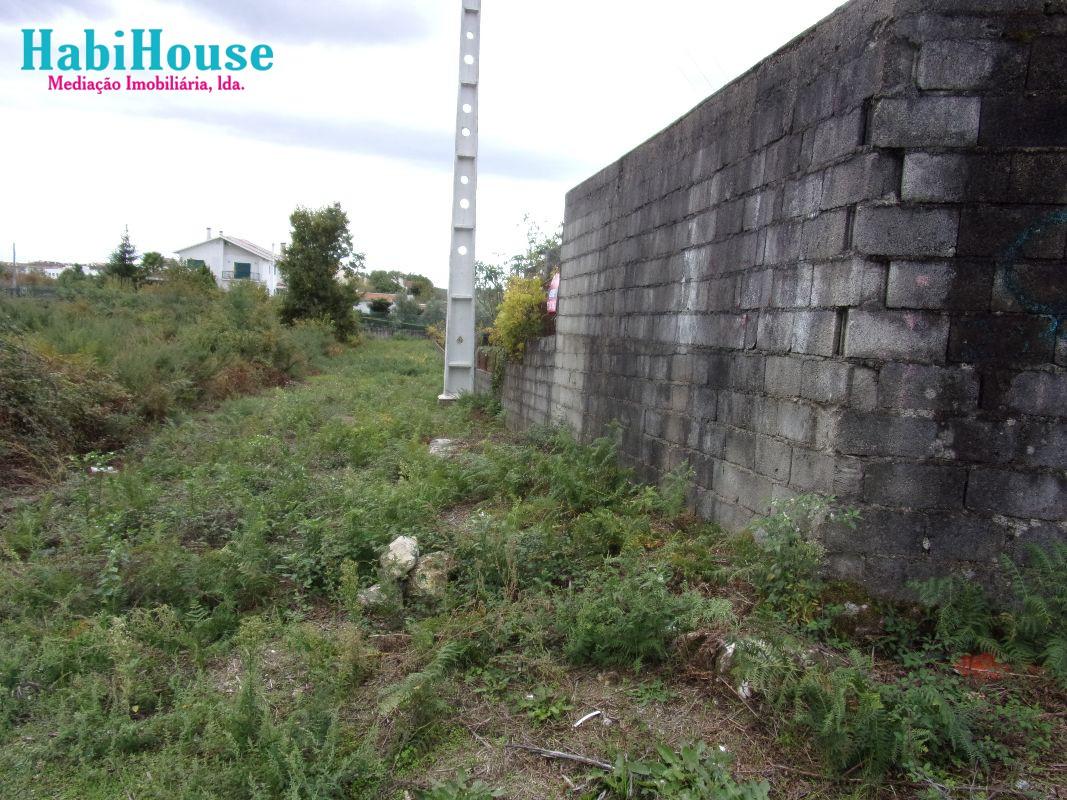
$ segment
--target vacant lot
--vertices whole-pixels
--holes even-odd
[[[15,798],[490,798],[587,798],[932,797],[1063,797],[1065,704],[1054,653],[1024,647],[1052,634],[1024,633],[1025,612],[997,618],[966,585],[939,586],[937,609],[875,605],[852,588],[825,584],[818,575],[818,551],[803,536],[814,516],[846,513],[805,498],[760,525],[760,537],[729,537],[683,513],[684,474],[658,488],[635,486],[616,466],[610,440],[581,447],[559,432],[541,431],[521,439],[505,434],[488,399],[438,407],[441,360],[427,342],[378,341],[345,352],[307,383],[225,402],[215,412],[185,416],[125,453],[115,473],[77,474],[46,496],[14,506],[0,521],[0,796]],[[1018,575],[1028,597],[1043,598],[1051,627],[1063,623],[1062,564],[1051,559]],[[422,556],[412,578],[395,582],[379,565],[380,554],[398,536],[416,537]],[[953,668],[960,653],[991,649],[1004,663],[978,658]]]

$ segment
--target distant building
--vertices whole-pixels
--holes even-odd
[[[371,301],[380,300],[388,301],[391,305],[390,312],[401,295],[394,293],[366,292],[361,297],[355,309],[361,313],[366,314],[371,313]]]
[[[246,240],[220,233],[213,237],[209,228],[206,241],[174,251],[180,259],[192,266],[205,266],[209,268],[219,286],[225,289],[240,281],[250,281],[264,285],[271,295],[286,288],[284,280],[277,268],[276,257],[273,252]]]
[[[56,279],[63,273],[75,267],[75,264],[50,261],[34,261],[32,262],[22,262],[17,265],[18,273],[22,275],[35,274],[44,276],[51,279]],[[85,275],[98,275],[102,269],[101,265],[91,264],[81,264],[81,268]],[[11,266],[10,262],[4,263],[0,262],[0,266],[6,271],[10,270]]]

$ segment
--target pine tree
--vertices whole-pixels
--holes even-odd
[[[137,252],[130,240],[127,226],[122,235],[119,245],[111,255],[105,269],[107,275],[126,280],[136,280],[139,276],[139,270],[137,264]]]

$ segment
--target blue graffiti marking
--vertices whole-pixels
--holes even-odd
[[[1004,276],[1004,285],[1016,301],[1025,311],[1048,318],[1049,322],[1048,335],[1052,337],[1067,335],[1067,297],[1063,302],[1056,304],[1041,301],[1031,296],[1022,285],[1016,267],[1016,262],[1023,248],[1035,236],[1057,226],[1067,224],[1067,209],[1061,209],[1043,217],[1023,231],[996,261],[997,271],[1002,271]]]

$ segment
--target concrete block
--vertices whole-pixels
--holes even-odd
[[[853,370],[848,402],[853,408],[861,410],[872,410],[878,406],[879,374],[877,370],[855,365]]]
[[[1026,371],[1018,374],[1012,379],[1005,399],[1008,407],[1012,410],[1033,415],[1067,417],[1067,372]]]
[[[852,365],[837,361],[814,361],[805,363],[802,375],[802,388],[801,393],[804,398],[821,403],[844,403],[848,399]]]
[[[1067,172],[1067,153],[1022,153],[1014,155],[1011,163],[1009,189],[1011,198],[1019,202],[1061,204],[1067,203],[1067,181],[1063,180]]]
[[[765,391],[772,395],[782,397],[800,397],[802,381],[801,371],[804,363],[799,359],[794,357],[778,356],[768,356],[766,361],[765,382]]]
[[[889,148],[935,146],[963,146],[978,143],[982,101],[978,97],[922,96],[885,98],[876,102],[873,109],[869,134],[871,143],[876,146]]]
[[[831,494],[834,474],[834,458],[826,454],[799,447],[793,450],[790,474],[790,487],[805,492],[814,492],[824,494]]]
[[[812,146],[811,163],[816,166],[838,160],[859,148],[863,127],[863,108],[858,108],[839,116],[833,116],[816,126],[814,142]]]
[[[943,316],[920,312],[898,312],[894,311],[878,312],[857,310],[849,313],[844,348],[846,357],[939,363],[944,363],[949,332],[949,320]]]
[[[1017,438],[1017,457],[1020,462],[1028,465],[1063,470],[1067,470],[1067,424],[1059,420],[1029,420],[1022,425]]]
[[[806,218],[817,214],[822,204],[822,197],[824,172],[818,172],[802,176],[787,182],[783,190],[782,209],[783,216],[787,218],[794,218],[799,217]]]
[[[963,256],[993,257],[1001,260],[1009,256],[1039,259],[1062,259],[1067,239],[1067,226],[1049,223],[1049,209],[1044,206],[999,206],[982,205],[964,210],[961,218],[958,242],[958,253]]]
[[[814,264],[812,276],[811,305],[824,307],[861,306],[871,303],[880,303],[885,294],[886,278],[886,268],[884,264],[860,257],[853,257],[846,259]]]
[[[1067,477],[1047,474],[1034,474],[975,466],[971,471],[967,489],[966,503],[968,508],[989,511],[1010,516],[1051,520],[1061,520],[1067,517]]]
[[[858,155],[827,170],[822,185],[821,206],[824,210],[853,204],[867,200],[896,199],[901,183],[901,164],[899,158],[884,152],[872,152]]]
[[[843,413],[836,434],[837,450],[847,455],[924,457],[932,455],[936,449],[939,430],[937,421],[924,417],[888,415],[848,410]]]
[[[887,308],[902,308],[971,311],[982,311],[989,308],[992,283],[993,269],[989,263],[956,261],[893,261],[889,268],[886,301]]]
[[[967,469],[959,467],[895,462],[872,463],[866,466],[863,488],[863,500],[879,505],[917,510],[962,508],[967,477]]]
[[[754,468],[757,436],[746,430],[731,428],[727,430],[724,457],[725,461],[750,469]]]
[[[974,369],[956,367],[946,368],[911,364],[889,363],[881,369],[879,385],[879,404],[884,407],[902,409],[967,411],[977,409],[979,391],[979,379]]]
[[[955,318],[951,321],[947,355],[948,360],[955,363],[1036,365],[1051,363],[1056,342],[1048,334],[1048,322],[1033,315],[1005,314],[972,317]]]
[[[912,152],[904,156],[901,195],[903,200],[921,202],[1004,201],[1008,196],[1008,186],[1012,171],[1011,158],[1007,155],[985,155]]]
[[[980,145],[992,147],[1067,147],[1067,127],[1061,121],[1067,117],[1067,92],[1061,91],[1055,94],[1042,92],[1034,94],[987,97],[982,100]]]
[[[794,332],[792,348],[793,352],[811,355],[829,356],[833,354],[837,330],[837,316],[835,312],[825,311],[797,311],[794,317]]]
[[[813,278],[813,265],[801,263],[794,266],[783,267],[774,270],[772,281],[770,306],[776,308],[790,308],[805,307],[810,304],[811,290]]]
[[[1033,90],[1051,90],[1064,92],[1064,77],[1067,73],[1067,36],[1060,36],[1041,36],[1034,40],[1031,46],[1027,84],[1027,88]]]
[[[832,211],[826,211],[804,222],[801,241],[800,258],[810,260],[829,258],[841,253],[848,248],[847,236],[849,227],[849,212],[846,208]]]
[[[814,443],[816,428],[816,417],[814,407],[800,402],[787,400],[778,404],[777,429],[780,435],[785,438],[797,443],[810,445]]]
[[[959,225],[959,211],[946,208],[916,208],[897,206],[861,206],[857,209],[853,231],[853,244],[863,252],[872,255],[911,257],[934,256],[951,256],[955,254]]]
[[[1020,89],[1025,78],[1027,63],[1027,53],[1024,46],[986,39],[971,40],[955,40],[927,42],[922,45],[918,63],[917,80],[920,88],[926,90],[976,90],[993,87],[1001,90]]]
[[[792,345],[795,320],[793,311],[768,311],[764,310],[759,315],[756,342],[758,348],[763,351],[782,353],[789,352]]]
[[[792,448],[788,444],[766,436],[757,436],[754,454],[754,468],[756,472],[777,481],[788,482],[790,477],[790,470],[792,455]]]
[[[859,526],[853,529],[841,524],[826,525],[824,540],[827,548],[835,552],[848,553],[859,553],[882,556],[917,555],[922,554],[922,543],[927,531],[925,515],[913,512],[867,509]],[[897,559],[891,559],[889,564],[898,564]]]

